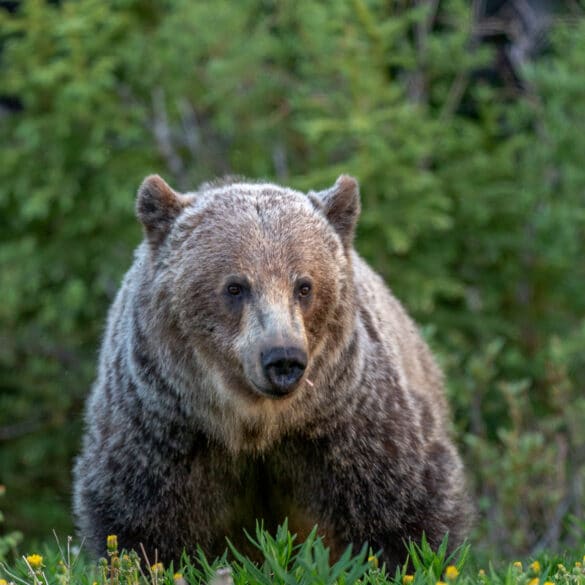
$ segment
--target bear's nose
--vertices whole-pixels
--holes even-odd
[[[304,351],[296,347],[275,347],[261,353],[261,362],[266,376],[276,395],[284,395],[292,391],[295,385],[302,376],[307,364],[307,356]]]

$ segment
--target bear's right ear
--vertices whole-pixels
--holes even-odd
[[[146,236],[152,249],[158,248],[163,242],[171,228],[174,221],[180,214],[189,201],[188,198],[176,192],[158,175],[150,175],[143,182],[138,191],[136,203],[136,213],[139,220],[143,224]]]

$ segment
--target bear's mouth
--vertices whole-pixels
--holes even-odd
[[[300,385],[300,381],[293,386],[290,387],[285,390],[269,386],[267,387],[262,386],[256,382],[252,379],[249,380],[255,393],[271,399],[278,400],[286,399],[288,397],[292,396]]]

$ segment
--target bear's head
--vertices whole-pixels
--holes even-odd
[[[190,367],[196,365],[198,371],[191,376],[208,379],[207,390],[194,388],[193,392],[204,393],[209,402],[254,416],[268,411],[284,413],[290,405],[320,391],[327,367],[334,367],[341,346],[348,343],[355,317],[351,263],[353,235],[360,208],[358,184],[352,177],[342,175],[330,189],[307,194],[270,184],[234,180],[203,185],[196,193],[178,194],[157,175],[146,178],[138,191],[137,214],[144,227],[146,241],[143,297],[159,338],[157,344],[174,348],[162,353],[189,377]]]

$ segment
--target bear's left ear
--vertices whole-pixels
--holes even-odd
[[[358,183],[356,179],[348,175],[341,175],[333,186],[325,191],[317,192],[310,192],[309,196],[317,208],[321,209],[331,224],[340,236],[345,248],[348,249],[352,246],[357,219],[361,209]]]
[[[174,221],[189,202],[189,198],[176,192],[158,175],[150,175],[143,182],[138,191],[136,203],[136,213],[139,220],[143,224],[146,236],[152,249],[156,250],[163,242],[170,230]]]

